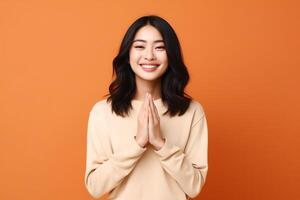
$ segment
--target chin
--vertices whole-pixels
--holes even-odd
[[[140,72],[135,74],[137,78],[144,80],[151,81],[153,81],[158,79],[162,76],[156,73],[154,74],[148,74],[144,72]]]
[[[146,81],[154,81],[159,79],[161,77],[159,76],[150,76],[136,75],[138,78]]]

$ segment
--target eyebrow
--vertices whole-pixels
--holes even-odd
[[[135,42],[142,42],[146,43],[148,41],[140,39],[135,39],[137,40],[133,40],[133,44]],[[165,42],[162,40],[155,40],[154,43]]]

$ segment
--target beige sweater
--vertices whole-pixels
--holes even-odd
[[[166,139],[163,147],[157,151],[149,144],[144,148],[140,147],[134,138],[137,128],[137,116],[143,102],[138,100],[132,100],[133,109],[130,116],[123,118],[111,112],[110,104],[105,99],[97,102],[92,108],[89,114],[87,133],[87,153],[85,179],[85,185],[88,191],[94,198],[98,198],[108,193],[109,200],[185,200],[191,197],[196,197],[200,192],[205,182],[208,169],[208,133],[206,117],[203,108],[199,102],[193,100],[185,114],[179,117],[162,116],[162,113],[168,109],[159,98],[153,102],[159,111],[161,134]]]

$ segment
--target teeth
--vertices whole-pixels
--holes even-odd
[[[158,66],[154,65],[141,65],[145,68],[156,68]]]

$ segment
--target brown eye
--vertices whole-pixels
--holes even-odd
[[[135,46],[135,48],[136,48],[140,49],[145,47],[141,46]]]
[[[164,50],[166,48],[163,46],[160,46],[156,47],[157,49]]]

